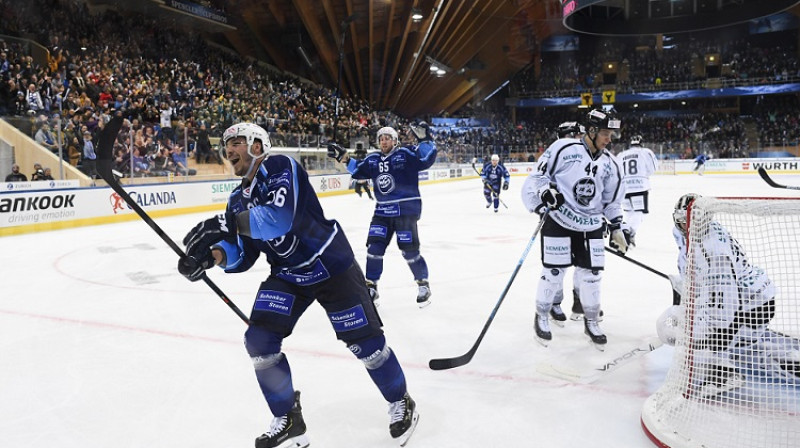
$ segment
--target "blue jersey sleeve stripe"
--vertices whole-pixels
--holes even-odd
[[[233,269],[237,268],[242,263],[243,259],[242,253],[240,247],[227,241],[224,240],[213,246],[220,249],[225,253],[226,257],[226,262],[225,266],[220,265],[220,267],[226,270]]]

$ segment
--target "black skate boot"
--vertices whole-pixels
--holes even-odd
[[[431,290],[430,289],[428,280],[417,280],[418,288],[418,293],[416,301],[420,309],[430,305]]]
[[[569,320],[578,321],[583,320],[584,313],[579,294],[577,290],[573,288],[573,300],[572,313]],[[604,311],[600,310],[598,320],[597,318],[598,323],[603,321]]]
[[[377,283],[370,280],[366,280],[366,285],[368,289],[369,294],[376,308],[380,306],[380,299],[379,301],[380,296],[377,290]]]
[[[296,390],[294,404],[289,413],[283,416],[273,418],[269,430],[264,434],[255,439],[255,448],[303,448],[308,447],[310,443],[306,434],[306,428],[301,411],[301,407],[299,399],[301,393]]]
[[[535,316],[535,335],[537,342],[538,342],[546,348],[552,339],[552,334],[549,327],[549,321],[547,315],[539,315],[538,312]]]
[[[607,337],[605,336],[600,328],[596,319],[591,319],[584,317],[585,334],[589,336],[591,341],[598,350],[604,351],[605,347],[605,344],[607,344]]]
[[[400,442],[400,446],[405,446],[412,435],[419,420],[419,415],[416,410],[416,406],[414,401],[407,392],[401,400],[389,404],[390,423],[389,427],[392,438],[396,439]]]
[[[560,306],[560,303],[554,303],[549,313],[552,319],[556,325],[560,327],[564,327],[564,322],[568,319]]]

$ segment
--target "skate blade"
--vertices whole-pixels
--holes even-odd
[[[301,435],[285,440],[284,442],[277,446],[277,448],[306,448],[310,446],[310,442],[306,434],[301,434]]]
[[[423,302],[418,302],[418,306],[421,310],[422,309],[430,305],[431,303],[431,301],[429,300],[427,300]]]
[[[589,344],[593,346],[596,349],[601,352],[604,352],[606,348],[606,344],[599,344],[589,340]]]
[[[407,446],[406,445],[413,434],[417,425],[419,418],[419,413],[415,410],[413,414],[412,419],[411,425],[408,430],[395,440],[399,441],[401,447]]]
[[[540,337],[535,335],[534,339],[535,339],[537,343],[546,348],[548,347],[551,340],[549,340],[541,338]]]
[[[575,321],[582,321],[584,317],[584,314],[580,313],[572,313],[570,316],[570,320]]]
[[[565,326],[565,321],[560,321],[555,319],[551,317],[551,321],[557,326],[561,328],[564,328]]]

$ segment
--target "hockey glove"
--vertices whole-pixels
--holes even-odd
[[[502,189],[504,190],[508,190],[509,186],[509,184],[510,183],[507,182],[503,183]]]
[[[433,141],[433,136],[429,126],[425,121],[423,121],[415,125],[414,124],[410,125],[411,130],[419,142],[429,141]]]
[[[542,203],[551,209],[557,209],[564,204],[565,200],[563,195],[557,190],[556,186],[551,184],[550,188],[541,192],[540,197]]]
[[[679,275],[669,275],[668,277],[671,283],[673,292],[673,305],[680,305],[683,289],[683,278]]]
[[[623,222],[622,217],[617,217],[611,221],[608,225],[610,232],[609,244],[611,248],[616,250],[622,254],[625,254],[630,246],[635,246],[635,240],[633,235],[627,224]]]
[[[200,280],[204,274],[206,270],[214,266],[215,262],[214,258],[210,249],[205,249],[204,251],[200,251],[194,256],[186,256],[181,258],[178,263],[178,271],[188,279],[193,282]]]
[[[334,142],[328,143],[327,148],[327,157],[334,158],[337,162],[341,162],[344,157],[347,153],[347,150],[340,145]]]
[[[178,263],[178,271],[192,281],[197,281],[202,277],[203,271],[214,266],[214,261],[211,251],[211,246],[225,239],[236,238],[236,225],[232,213],[228,212],[198,223],[183,239],[183,243],[186,247],[186,256],[181,258]]]

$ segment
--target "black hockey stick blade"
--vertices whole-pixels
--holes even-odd
[[[433,370],[445,370],[463,366],[470,362],[477,350],[477,343],[470,351],[463,355],[457,357],[451,358],[433,359],[429,361],[429,368]]]
[[[99,136],[97,154],[97,170],[99,174],[106,182],[147,225],[180,257],[184,257],[185,253],[131,197],[121,186],[112,172],[113,146],[124,120],[119,111],[103,129]],[[249,319],[204,272],[202,279],[220,298],[227,305],[236,313],[239,318],[249,325]]]
[[[780,184],[774,181],[763,167],[759,167],[758,172],[761,178],[769,185],[774,188],[788,189],[795,190],[800,190],[800,186],[793,186]]]

